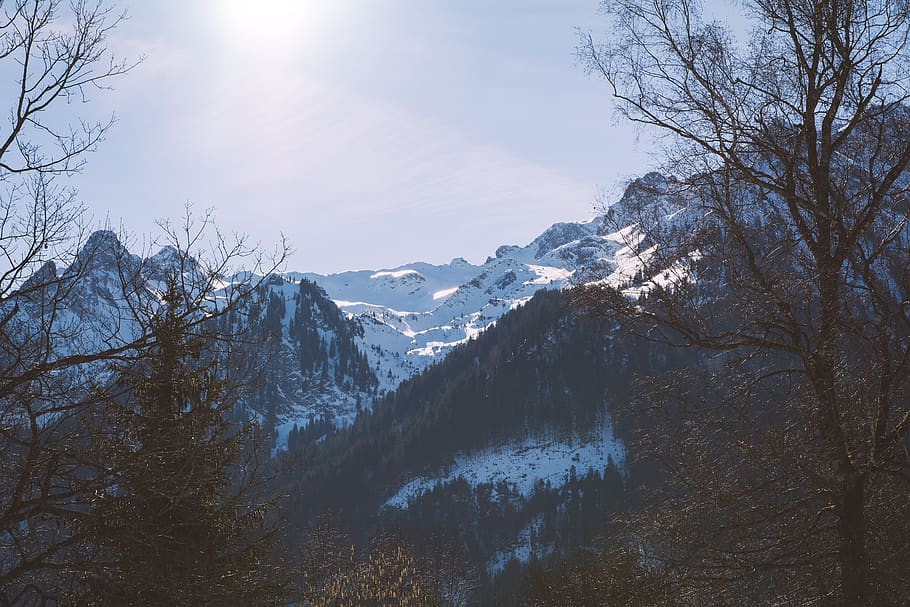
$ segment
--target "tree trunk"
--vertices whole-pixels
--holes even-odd
[[[843,434],[838,405],[839,401],[835,378],[835,362],[838,358],[838,319],[841,301],[840,295],[841,289],[837,264],[828,259],[819,263],[819,291],[820,317],[818,358],[815,369],[816,379],[816,389],[821,405],[823,437],[831,448],[830,455],[838,470],[839,496],[837,513],[838,561],[840,569],[841,603],[843,607],[864,607],[871,604],[868,589],[869,558],[866,545],[865,496],[866,475],[857,472],[851,460],[847,441]],[[828,238],[821,239],[826,251],[829,246]]]
[[[845,476],[843,483],[838,527],[839,541],[839,558],[843,603],[844,607],[862,607],[871,605],[869,589],[869,561],[865,538],[866,534],[865,505],[865,475],[850,474]]]

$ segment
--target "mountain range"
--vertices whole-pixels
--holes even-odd
[[[473,265],[459,257],[444,265],[415,262],[396,267],[328,274],[288,272],[279,275],[290,286],[307,280],[315,284],[356,327],[354,343],[366,356],[378,383],[378,396],[395,389],[402,382],[443,359],[455,346],[465,343],[493,325],[505,313],[525,303],[542,289],[560,289],[600,279],[615,284],[630,282],[640,272],[644,261],[635,257],[629,246],[635,223],[623,215],[625,205],[632,197],[651,196],[669,216],[679,209],[679,201],[667,200],[667,180],[654,172],[630,184],[623,198],[604,214],[578,223],[556,223],[525,246],[502,245],[483,264]],[[349,400],[336,399],[334,408],[320,401],[318,405],[301,401],[294,403],[282,419],[285,424],[298,422],[314,414],[330,416],[339,427],[350,423],[356,413]],[[288,315],[294,288],[275,284],[272,291],[287,302]],[[362,394],[361,406],[371,401]]]
[[[672,193],[667,178],[652,173],[630,184],[622,198],[602,215],[577,223],[556,223],[525,246],[502,245],[482,265],[457,258],[444,265],[417,262],[394,267],[329,274],[286,272],[267,275],[228,322],[244,324],[265,366],[246,404],[271,439],[292,522],[291,542],[304,537],[315,516],[326,510],[339,513],[339,523],[362,537],[393,524],[419,541],[439,532],[453,536],[467,548],[484,584],[493,589],[521,562],[567,551],[595,533],[623,494],[629,471],[623,433],[624,420],[615,416],[616,405],[625,401],[633,372],[653,367],[659,353],[575,312],[563,293],[570,286],[600,281],[623,287],[632,298],[669,278],[644,275],[645,262],[630,249],[644,238],[630,209],[648,208],[676,226],[687,221],[687,199]],[[41,275],[80,273],[79,287],[68,294],[63,311],[71,323],[89,327],[70,350],[99,343],[125,342],[136,330],[122,312],[131,301],[154,301],[167,274],[198,278],[205,271],[169,246],[146,258],[130,254],[112,231],[93,233],[71,266],[60,270],[48,263]],[[124,272],[143,276],[143,293],[125,292]],[[213,301],[230,296],[234,278],[222,277]]]

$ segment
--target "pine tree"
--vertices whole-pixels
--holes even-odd
[[[264,522],[268,504],[253,502],[246,483],[237,480],[245,471],[241,462],[250,432],[231,425],[225,416],[236,403],[229,382],[225,380],[224,358],[205,336],[190,330],[176,281],[170,281],[161,311],[152,321],[155,342],[148,359],[119,371],[123,388],[121,402],[111,404],[111,425],[99,439],[99,452],[112,476],[111,488],[93,501],[86,531],[94,538],[104,558],[102,574],[90,581],[94,604],[125,606],[273,605],[282,604],[283,592],[267,562],[269,533]]]

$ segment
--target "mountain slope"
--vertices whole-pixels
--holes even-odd
[[[416,543],[426,543],[433,535],[444,535],[465,546],[472,562],[484,565],[479,574],[485,580],[508,568],[509,560],[568,553],[603,531],[611,513],[625,494],[623,476],[628,474],[622,437],[623,419],[614,415],[628,399],[634,373],[666,364],[666,355],[639,341],[613,333],[597,319],[577,314],[561,291],[542,291],[475,339],[455,347],[444,361],[405,382],[347,428],[316,445],[298,445],[283,458],[293,522],[303,530],[324,510],[336,512],[339,523],[357,537],[367,537],[375,530],[391,526],[409,534]]]
[[[645,197],[653,198],[655,212],[671,215],[684,208],[684,202],[669,194],[668,180],[655,173],[633,182],[623,199],[605,214],[583,223],[556,223],[526,246],[502,246],[481,265],[473,265],[459,258],[446,265],[412,263],[389,269],[356,271],[327,275],[290,273],[285,276],[291,280],[309,279],[319,284],[340,308],[364,328],[360,343],[377,373],[382,391],[390,391],[403,381],[445,357],[452,348],[475,337],[503,315],[531,298],[536,291],[544,288],[559,289],[594,279],[605,279],[617,284],[632,280],[647,261],[634,256],[628,244],[630,238],[636,238],[634,217],[624,217],[626,203]]]
[[[245,403],[259,415],[268,433],[273,433],[281,447],[293,425],[317,424],[326,430],[351,423],[361,406],[369,406],[379,386],[375,375],[357,342],[362,335],[361,325],[346,318],[318,286],[307,280],[292,283],[279,276],[269,276],[234,310],[219,319],[219,331],[244,341],[248,359],[262,368]],[[122,347],[141,335],[158,306],[166,278],[174,277],[192,291],[202,284],[208,285],[210,278],[197,261],[169,246],[145,258],[129,252],[112,231],[97,231],[89,237],[71,265],[61,270],[50,262],[21,287],[25,296],[17,299],[16,313],[6,322],[6,329],[34,333],[32,341],[45,340],[52,344],[56,356]],[[227,277],[202,305],[215,305],[229,297],[238,277]]]
[[[639,275],[644,261],[630,254],[629,239],[637,237],[632,217],[623,217],[623,202],[648,196],[659,213],[680,215],[681,203],[668,193],[667,181],[654,173],[631,184],[624,198],[606,214],[586,222],[556,224],[525,246],[502,246],[480,266],[459,258],[441,266],[418,262],[390,269],[353,271],[325,276],[291,272],[267,278],[233,319],[263,341],[269,365],[250,404],[274,432],[281,447],[293,429],[297,438],[315,439],[333,428],[350,424],[360,410],[368,410],[378,396],[393,391],[403,382],[444,359],[453,348],[478,336],[542,288],[559,289],[597,277],[617,284],[638,277],[638,288],[647,290],[647,281]],[[128,251],[111,231],[93,233],[72,267],[59,270],[50,264],[40,272],[81,276],[66,298],[61,322],[90,329],[79,333],[84,340],[123,342],[138,331],[129,317],[129,296],[153,306],[168,272],[196,279],[204,273],[198,265],[169,246],[144,259]],[[139,276],[145,288],[128,296],[130,275]],[[75,351],[93,345],[84,341],[64,346]],[[232,277],[225,277],[222,289],[230,289]]]

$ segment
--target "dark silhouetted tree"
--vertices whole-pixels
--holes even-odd
[[[687,0],[620,0],[603,4],[616,25],[615,36],[605,44],[583,35],[580,56],[610,84],[621,115],[667,136],[668,170],[677,176],[626,197],[612,213],[623,227],[633,223],[629,244],[651,276],[665,279],[646,285],[647,299],[640,304],[616,287],[590,287],[583,292],[588,304],[624,319],[627,329],[697,351],[699,359],[687,372],[654,382],[655,419],[666,422],[649,443],[670,474],[664,496],[636,526],[644,550],[707,603],[736,605],[785,601],[855,607],[905,604],[910,586],[905,564],[910,556],[910,460],[907,455],[910,430],[910,270],[907,191],[910,156],[909,4],[898,0],[751,0],[743,8],[754,30],[748,44],[737,44],[724,24],[701,20],[700,3]]]
[[[232,381],[229,343],[214,341],[203,326],[194,326],[195,316],[182,309],[184,298],[174,279],[169,277],[161,309],[149,322],[154,345],[142,359],[118,368],[119,383],[124,389],[118,402],[110,404],[98,442],[102,466],[109,472],[109,486],[92,499],[84,530],[98,548],[99,573],[90,579],[92,602],[102,605],[283,605],[287,601],[276,567],[271,566],[267,510],[271,503],[257,500],[250,477],[256,468],[255,454],[246,449],[251,437],[250,428],[230,423],[228,414],[237,406],[241,393]]]

